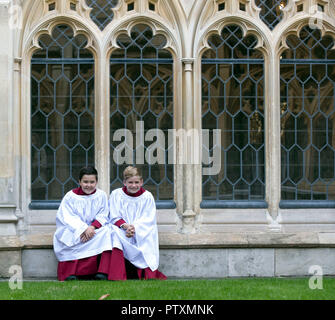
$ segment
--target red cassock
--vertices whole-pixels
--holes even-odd
[[[146,279],[157,279],[164,280],[168,278],[163,273],[158,270],[153,271],[149,268],[141,269],[134,266],[127,260],[124,258],[123,251],[117,248],[113,248],[112,250],[105,251],[98,255],[75,260],[58,262],[57,274],[59,281],[65,281],[68,277],[73,275],[79,278],[86,278],[93,277],[95,274],[100,273],[107,275],[108,280]],[[86,195],[80,187],[71,191],[79,195]],[[140,196],[145,190],[142,188],[137,194],[129,194],[124,187],[124,191],[129,195],[134,196]],[[102,225],[95,219],[92,224],[98,230]],[[125,222],[125,221],[121,219],[114,224],[119,227]]]

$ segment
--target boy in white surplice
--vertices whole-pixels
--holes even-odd
[[[127,263],[137,268],[137,279],[158,279],[165,280],[166,276],[158,270],[159,262],[159,252],[158,233],[156,221],[156,205],[152,194],[143,188],[143,180],[138,168],[129,166],[124,170],[123,177],[124,187],[115,190],[110,194],[109,204],[111,223],[111,228],[116,232],[112,232],[113,242],[113,247],[122,250]],[[125,265],[124,259],[118,260],[118,267],[123,269]]]
[[[97,170],[93,167],[86,167],[81,169],[79,176],[79,187],[70,191],[64,196],[57,212],[56,221],[56,231],[53,238],[54,252],[59,262],[57,272],[59,281],[70,280],[75,280],[82,276],[95,276],[97,280],[99,277],[107,278],[103,274],[109,263],[110,254],[113,247],[112,243],[111,230],[107,224],[109,220],[108,198],[105,192],[96,188],[98,180],[98,175]]]

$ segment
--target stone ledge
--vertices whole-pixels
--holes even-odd
[[[0,251],[5,251],[16,250],[22,248],[22,243],[20,240],[17,236],[0,236]]]
[[[334,233],[330,232],[323,232],[325,233],[321,233],[317,234],[319,235],[319,242],[323,244],[334,244],[335,246],[335,231]]]
[[[53,234],[55,233],[35,233],[37,234],[33,234],[22,236],[21,239],[23,247],[24,248],[30,249],[34,248],[43,249],[53,248]]]
[[[256,232],[252,233],[230,233],[190,234],[173,234],[167,233],[159,235],[160,243],[160,248],[229,248],[233,247],[238,248],[288,248],[292,247],[299,248],[326,247],[335,247],[335,233],[325,233],[325,234],[314,232],[288,233],[272,232]]]
[[[335,247],[335,233],[329,232],[320,233],[316,232],[285,233],[279,232],[264,232],[234,233],[223,232],[221,233],[202,233],[192,234],[170,233],[159,233],[160,248],[166,249],[183,248],[265,248],[302,248],[325,247]],[[0,250],[40,249],[51,249],[53,246],[53,233],[37,233],[19,237],[15,236],[0,236]]]

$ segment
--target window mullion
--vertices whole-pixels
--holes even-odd
[[[95,163],[99,173],[99,188],[103,190],[109,195],[110,189],[109,184],[110,168],[110,136],[109,134],[110,130],[109,113],[110,115],[109,100],[109,70],[109,62],[109,58],[104,56],[100,51],[100,57],[96,60],[95,79],[95,103],[96,107],[95,112]]]
[[[279,92],[280,84],[280,75],[279,71],[280,67],[280,61],[278,53],[272,51],[269,56],[265,57],[265,61],[264,66],[265,70],[265,145],[266,143],[265,152],[265,164],[266,198],[268,205],[268,213],[270,214],[271,218],[275,220],[277,218],[280,199],[280,190],[281,168],[280,145],[281,141],[280,136],[280,90]]]

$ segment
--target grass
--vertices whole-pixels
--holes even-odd
[[[110,294],[104,300],[335,300],[335,278],[328,277],[324,277],[322,282],[323,288],[313,290],[309,288],[309,278],[231,278],[212,280],[172,280],[160,281],[154,280],[144,281],[134,280],[113,282],[111,281],[71,281],[67,282],[49,281],[24,281],[22,289],[10,290],[8,281],[0,281],[0,300],[97,300],[105,294]]]

